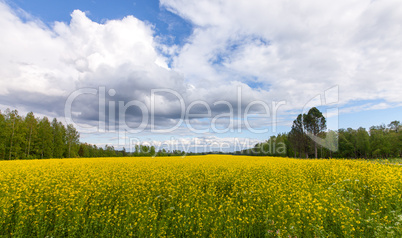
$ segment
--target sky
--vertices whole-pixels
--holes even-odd
[[[267,139],[272,135],[288,132],[294,119],[314,106],[318,107],[327,118],[328,129],[368,127],[402,119],[402,60],[402,2],[397,0],[317,1],[224,0],[220,1],[207,0],[189,1],[180,0],[142,1],[123,0],[103,1],[0,0],[0,99],[0,110],[16,109],[22,114],[32,111],[38,116],[54,117],[66,124],[72,123],[81,134],[81,141],[102,146],[107,144],[120,148],[130,148],[139,143],[200,152],[217,150],[230,151],[242,149]]]

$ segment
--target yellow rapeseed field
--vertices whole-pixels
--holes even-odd
[[[0,236],[29,237],[156,237],[164,236],[177,237],[369,237],[379,236],[402,237],[402,167],[356,160],[306,160],[270,157],[257,157],[218,155],[181,157],[62,159],[19,161],[0,161]]]

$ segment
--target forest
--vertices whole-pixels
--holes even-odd
[[[76,157],[78,156],[79,140],[79,134],[72,124],[65,126],[55,118],[50,121],[47,117],[39,118],[35,117],[34,113],[30,112],[24,117],[20,116],[17,110],[6,109],[4,113],[0,112],[0,159],[12,160],[19,159],[33,159],[56,158],[65,158]]]
[[[116,150],[112,145],[106,145],[102,147],[86,143],[79,142],[80,134],[72,124],[66,126],[55,118],[51,120],[46,117],[40,118],[35,116],[33,112],[26,113],[26,116],[20,116],[17,110],[6,109],[4,113],[0,112],[0,160],[36,159],[59,158],[96,157],[111,157],[134,156],[175,156],[184,155],[185,153],[179,150],[169,151],[163,150],[155,151],[155,147],[144,145],[136,145],[134,152],[129,152],[124,148],[121,150]]]
[[[372,126],[367,130],[362,127],[355,129],[349,128],[336,131],[326,131],[326,119],[317,108],[311,108],[307,114],[300,114],[294,121],[290,132],[272,136],[267,141],[257,144],[252,148],[231,153],[237,155],[276,156],[304,158],[398,158],[402,157],[402,127],[399,121],[395,120],[386,125]],[[194,153],[177,150],[171,151],[162,150],[156,151],[154,146],[136,145],[134,151],[116,150],[113,146],[107,145],[100,147],[79,141],[80,134],[72,124],[65,126],[55,118],[50,120],[46,117],[40,118],[35,116],[33,112],[29,112],[24,116],[20,116],[17,110],[6,109],[4,113],[0,112],[0,159],[6,160],[27,159],[64,158],[89,157],[112,157],[135,156],[171,156],[196,155]],[[309,134],[322,139],[325,143],[316,143]],[[200,153],[207,154],[212,152]]]
[[[349,128],[336,131],[326,130],[326,122],[325,118],[317,108],[311,108],[307,114],[299,114],[294,121],[290,132],[272,136],[267,141],[256,144],[254,148],[235,152],[235,154],[280,156],[300,158],[349,158],[354,159],[361,158],[368,159],[402,158],[402,127],[400,121],[394,120],[387,125],[372,126],[367,130],[362,127],[355,129]],[[322,144],[316,143],[309,135],[313,135],[324,140]]]

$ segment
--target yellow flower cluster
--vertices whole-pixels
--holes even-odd
[[[402,236],[402,167],[388,164],[371,163],[357,160],[302,160],[285,158],[211,155],[186,157],[59,159],[23,161],[0,161],[0,236],[35,237],[158,237],[162,236],[177,237],[347,237]]]

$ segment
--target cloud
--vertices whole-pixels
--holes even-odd
[[[201,116],[193,115],[206,113],[205,105],[209,106],[211,118],[230,111],[236,117],[242,117],[249,104],[256,101],[266,102],[273,114],[272,102],[284,101],[277,116],[286,124],[294,118],[311,99],[331,88],[335,85],[339,86],[338,104],[345,107],[352,102],[381,100],[382,104],[360,108],[345,109],[343,112],[391,107],[402,103],[400,95],[402,68],[400,57],[402,53],[402,4],[395,0],[373,1],[367,0],[351,1],[248,1],[234,0],[221,1],[203,0],[190,2],[182,0],[161,0],[161,7],[182,17],[193,25],[192,35],[181,45],[166,44],[162,36],[157,35],[153,25],[131,16],[116,20],[107,20],[101,23],[94,22],[81,10],[72,11],[70,23],[56,22],[50,27],[19,9],[14,10],[0,0],[0,27],[3,33],[0,42],[0,99],[3,105],[37,113],[59,117],[64,116],[66,99],[79,89],[92,88],[97,93],[81,95],[75,98],[71,110],[76,122],[93,126],[98,124],[103,112],[107,125],[119,127],[119,119],[123,118],[130,127],[138,127],[144,114],[138,105],[145,105],[148,114],[154,115],[156,128],[169,128],[180,122],[183,110],[180,100],[185,104],[184,113],[191,103],[204,102],[191,109],[191,123],[201,128],[210,127],[210,122]],[[166,89],[156,95],[154,112],[151,112],[152,89]],[[270,126],[272,122],[259,119],[254,120],[253,127]],[[180,127],[171,134],[192,135],[190,130]],[[265,108],[256,106],[251,108],[253,114],[263,113]],[[222,128],[228,125],[228,119],[223,118],[217,122]],[[137,106],[120,109],[131,102],[137,102]],[[244,123],[235,123],[235,127],[244,127]],[[177,94],[168,93],[168,88]],[[148,134],[150,126],[144,129]],[[227,104],[217,103],[225,100]]]
[[[213,116],[229,112],[238,115],[239,110],[241,115],[249,103],[268,97],[267,92],[253,89],[241,81],[241,78],[236,78],[226,84],[221,84],[220,75],[210,79],[206,74],[204,80],[196,80],[196,77],[185,77],[179,72],[168,66],[166,55],[177,54],[178,45],[169,46],[161,44],[151,25],[143,22],[131,15],[119,20],[108,20],[101,24],[90,20],[83,11],[77,10],[71,13],[70,23],[55,22],[51,28],[45,26],[40,21],[30,17],[22,18],[3,2],[0,6],[1,16],[0,23],[7,31],[6,37],[1,39],[0,51],[5,53],[0,58],[4,66],[0,73],[2,90],[0,94],[2,101],[9,105],[26,111],[63,116],[67,99],[79,90],[91,88],[95,93],[80,95],[74,98],[71,109],[75,122],[93,126],[99,124],[100,114],[104,114],[106,124],[119,127],[119,119],[124,118],[125,124],[135,128],[140,124],[145,113],[153,114],[157,128],[170,127],[178,123],[186,108],[181,107],[180,100],[187,106],[194,102],[202,102],[207,105]],[[154,111],[151,112],[152,89],[164,89],[164,91],[155,95]],[[205,113],[206,108],[192,107],[191,115]],[[199,70],[197,78],[202,77],[202,65],[193,65]],[[145,105],[146,111],[141,111],[138,105]],[[136,102],[136,106],[124,107],[132,102]],[[252,106],[251,111],[258,109]],[[224,100],[226,104],[218,103]]]
[[[14,11],[4,3],[0,1],[0,26],[4,33],[0,40],[0,62],[2,66],[0,70],[0,98],[10,106],[34,111],[39,113],[52,111],[61,116],[64,114],[64,104],[69,95],[78,89],[87,88],[93,88],[100,92],[100,87],[115,90],[116,97],[112,97],[106,94],[107,100],[115,102],[121,100],[125,102],[136,100],[148,105],[150,90],[156,88],[173,88],[178,91],[183,91],[185,87],[182,77],[169,68],[166,62],[166,58],[158,52],[159,45],[155,39],[152,25],[143,22],[132,16],[128,16],[120,20],[109,20],[101,24],[95,22],[89,19],[84,12],[77,10],[71,13],[71,23],[55,22],[52,28],[45,27],[40,21],[30,17],[26,20],[18,15],[18,11]],[[95,95],[83,95],[74,100],[73,109],[78,120],[85,123],[97,123],[98,119],[99,97]],[[170,49],[164,45],[165,50]]]
[[[402,88],[401,80],[402,66],[400,62],[402,29],[402,4],[398,1],[375,1],[363,0],[351,2],[347,1],[265,1],[259,0],[245,1],[220,1],[204,0],[193,2],[178,0],[161,0],[163,6],[193,23],[195,27],[194,33],[175,59],[173,65],[189,79],[194,79],[196,85],[214,83],[222,85],[242,77],[244,82],[251,78],[260,83],[265,91],[264,97],[269,100],[276,98],[286,100],[289,109],[300,108],[312,97],[335,85],[340,87],[340,103],[344,104],[352,100],[367,100],[382,99],[388,102],[401,102],[400,92]]]

